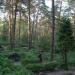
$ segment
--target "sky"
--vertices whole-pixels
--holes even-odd
[[[51,0],[45,0],[47,6],[50,7],[52,6]],[[68,2],[64,2],[64,0],[62,3],[63,7],[67,6],[68,4]]]
[[[52,5],[50,4],[52,4],[51,1],[52,0],[45,0],[46,4],[50,9]],[[0,10],[0,17],[2,18],[7,14],[3,14]],[[64,2],[62,3],[63,7],[67,6],[67,2]]]
[[[45,1],[47,6],[50,7],[51,7],[51,1],[49,0],[47,0]]]

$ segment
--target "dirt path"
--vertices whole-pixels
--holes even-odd
[[[75,75],[75,71],[58,71],[54,72],[50,72],[44,74],[48,75]]]
[[[62,70],[63,71],[59,71],[49,72],[41,72],[38,74],[38,73],[34,75],[36,75],[75,75],[75,70],[64,71]]]

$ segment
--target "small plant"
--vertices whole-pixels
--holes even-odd
[[[40,49],[44,50],[45,51],[49,51],[50,49],[50,38],[48,38],[42,37],[40,40],[39,45]]]
[[[21,54],[22,58],[21,56],[22,60],[21,58],[22,64],[26,65],[30,63],[37,63],[39,61],[38,56],[38,54],[33,51],[31,52],[26,52]]]
[[[29,64],[25,66],[26,68],[34,72],[43,71],[49,71],[47,70],[52,71],[53,71],[57,65],[56,62],[48,62],[46,63],[41,63]]]

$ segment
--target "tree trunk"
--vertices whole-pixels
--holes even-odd
[[[15,38],[15,34],[16,24],[16,18],[17,6],[17,0],[15,3],[15,7],[13,20],[12,33],[12,47],[14,50],[15,46],[15,40],[16,42]]]
[[[55,60],[54,59],[54,55],[55,45],[55,36],[54,38],[55,34],[55,11],[54,0],[52,0],[52,36],[51,49],[51,61]]]
[[[67,57],[67,51],[64,46],[63,44],[62,49],[62,55],[61,53],[62,57],[62,67],[67,70],[68,70],[68,66]]]
[[[19,25],[19,42],[20,44],[20,40],[21,36],[20,38],[21,30],[21,11],[20,9],[19,16],[20,14]]]
[[[59,16],[59,20],[61,18],[61,14],[62,6],[62,1],[60,1],[60,7]]]
[[[12,32],[13,20],[13,0],[10,0],[8,3],[10,7],[9,8],[9,13],[8,11],[9,19],[9,36],[10,42],[10,46],[12,49]]]
[[[28,48],[31,49],[32,47],[32,29],[30,17],[30,0],[28,0],[28,9],[29,13],[27,14],[29,14],[28,19],[28,23],[29,29],[28,32],[29,30],[28,35],[28,46],[29,44]]]

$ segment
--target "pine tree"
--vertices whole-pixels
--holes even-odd
[[[58,46],[61,51],[62,55],[62,60],[63,58],[62,64],[63,64],[65,69],[68,69],[67,60],[67,55],[68,51],[73,49],[74,45],[74,39],[72,30],[71,25],[71,23],[69,19],[64,17],[62,18],[61,19],[59,23],[59,27],[58,38]]]

